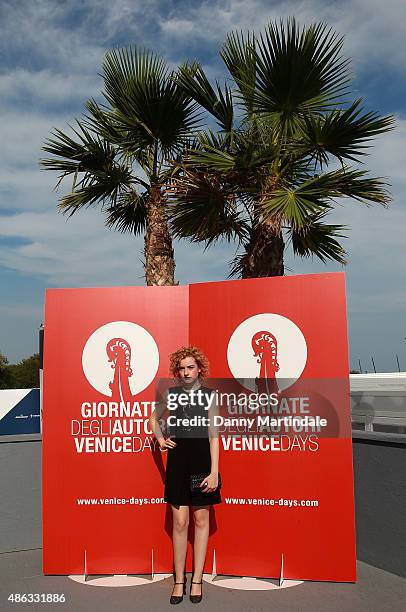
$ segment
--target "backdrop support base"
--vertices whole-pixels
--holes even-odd
[[[217,587],[239,590],[253,590],[257,591],[270,590],[280,590],[292,587],[300,586],[304,582],[300,580],[294,580],[284,579],[282,586],[277,578],[259,578],[247,576],[235,577],[237,576],[227,577],[223,577],[222,575],[218,575],[215,581],[212,580],[211,574],[203,574],[203,580]]]
[[[213,581],[217,575],[216,562],[216,551],[214,548],[213,553],[213,561],[212,566],[211,581]]]
[[[282,552],[281,559],[281,564],[279,582],[279,587],[282,587],[284,580],[283,569],[284,571],[284,557]]]
[[[121,588],[124,587],[133,587],[145,585],[150,585],[152,581],[149,577],[147,578],[140,575],[119,574],[107,575],[88,576],[86,581],[83,574],[79,575],[69,575],[68,578],[74,581],[87,586],[112,588],[117,587]],[[154,578],[153,582],[157,582],[169,578],[173,574],[154,574]]]
[[[86,549],[84,549],[84,566],[83,581],[86,582],[88,574],[87,567],[87,558]]]

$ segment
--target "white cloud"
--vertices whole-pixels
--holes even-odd
[[[43,279],[47,283],[61,287],[66,286],[86,286],[137,285],[144,284],[143,269],[143,239],[108,230],[103,225],[103,218],[97,210],[83,210],[66,222],[63,216],[51,211],[40,213],[27,212],[3,218],[0,227],[0,236],[11,238],[22,238],[25,242],[21,245],[0,247],[0,264],[21,273]],[[225,246],[220,246],[203,254],[203,247],[192,246],[185,242],[175,244],[178,263],[177,270],[177,277],[182,283],[202,281],[202,275],[211,281],[222,278],[227,269],[225,263],[234,252]]]
[[[48,69],[44,70],[30,71],[18,68],[1,75],[0,76],[1,105],[4,110],[16,103],[25,108],[38,108],[50,106],[57,108],[61,106],[65,108],[69,105],[83,105],[88,98],[98,95],[102,85],[102,79],[97,76],[97,70],[92,74],[65,74]]]
[[[398,18],[404,13],[404,0],[388,0],[384,2],[377,0],[345,0],[341,2],[325,2],[325,0],[294,0],[269,3],[265,0],[234,0],[230,1],[218,0],[217,1],[192,3],[187,7],[182,6],[182,10],[177,10],[176,4],[173,11],[167,15],[158,17],[162,33],[170,39],[180,40],[185,36],[219,45],[223,42],[225,33],[234,30],[262,30],[269,21],[294,16],[301,26],[316,22],[323,21],[344,38],[343,54],[352,58],[354,70],[382,71],[386,65],[397,71],[406,69],[404,42],[406,35],[406,20]]]
[[[102,35],[100,31],[94,31],[93,36],[86,35],[86,28],[91,28],[91,22],[79,15],[75,15],[75,11],[80,11],[81,3],[77,2],[65,3],[50,0],[39,0],[35,2],[2,2],[1,13],[3,27],[1,45],[8,50],[8,57],[12,53],[19,58],[19,63],[33,66],[40,65],[41,69],[52,66],[65,74],[77,73],[82,74],[87,73],[94,74],[94,67],[100,64],[101,54],[103,47],[96,39]],[[72,20],[65,21],[70,13]]]
[[[66,218],[56,212],[36,213],[23,213],[3,218],[0,230],[0,235],[21,238],[29,243],[0,249],[0,264],[25,274],[44,279],[47,283],[58,286],[94,286],[108,284],[142,284],[142,267],[136,263],[140,257],[142,241],[110,231],[103,226],[103,217],[95,210],[88,210],[76,215],[66,222]]]

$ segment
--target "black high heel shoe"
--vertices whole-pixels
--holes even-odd
[[[173,584],[183,584],[183,593],[184,594],[180,596],[171,595],[170,600],[170,604],[178,604],[183,600],[183,596],[184,595],[186,594],[186,583],[187,579],[185,574],[184,581],[182,582],[176,582]]]
[[[192,595],[190,594],[190,601],[193,603],[200,603],[202,599],[202,588],[201,586],[201,591],[200,595]],[[194,584],[200,584],[202,585],[202,581],[199,582],[191,581],[191,585]],[[192,586],[190,586],[190,593],[191,593]]]

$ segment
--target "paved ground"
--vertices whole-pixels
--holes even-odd
[[[173,582],[172,578],[146,585],[114,588],[95,586],[75,582],[65,576],[43,576],[41,572],[41,549],[0,554],[0,610],[38,610],[51,609],[77,612],[144,611],[160,611],[175,608],[168,603]],[[295,612],[403,612],[406,608],[406,579],[373,567],[358,561],[358,580],[357,584],[316,582],[306,582],[294,587],[268,591],[248,591],[223,588],[203,583],[203,600],[197,607],[186,598],[176,609],[217,610],[224,612],[267,612],[271,610]],[[7,600],[10,593],[63,593],[66,598],[66,603],[12,603]],[[191,579],[188,574],[188,586]]]

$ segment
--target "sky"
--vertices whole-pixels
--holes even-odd
[[[264,1],[260,0],[213,1],[125,0],[0,0],[0,156],[0,350],[13,364],[37,351],[39,326],[43,321],[44,292],[46,287],[72,287],[144,285],[142,262],[143,239],[108,230],[97,208],[84,211],[69,219],[57,211],[58,198],[70,190],[67,182],[56,192],[56,173],[40,170],[41,146],[55,127],[65,130],[75,117],[80,118],[90,97],[100,100],[102,87],[101,66],[105,51],[130,44],[160,52],[173,67],[188,59],[200,61],[210,78],[224,80],[225,72],[218,53],[226,33],[235,30],[261,31],[269,20],[295,16],[301,26],[323,20],[344,38],[343,56],[351,58],[352,98],[363,97],[365,109],[396,116],[396,129],[374,140],[364,167],[389,181],[392,201],[388,209],[378,205],[368,206],[349,199],[339,201],[328,222],[345,224],[349,228],[343,244],[348,252],[348,266],[293,257],[289,248],[285,257],[286,275],[343,271],[346,275],[350,367],[372,371],[372,356],[378,372],[396,371],[396,353],[402,370],[406,372],[406,239],[406,207],[404,201],[406,182],[406,106],[405,87],[406,70],[404,0],[343,0],[331,3],[325,0]],[[175,242],[176,278],[180,284],[226,279],[236,245],[220,244],[204,252],[202,247],[179,241]]]

